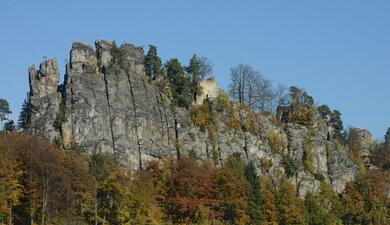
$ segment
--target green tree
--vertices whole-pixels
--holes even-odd
[[[319,118],[327,120],[331,118],[330,117],[332,113],[332,112],[329,107],[330,106],[324,105],[322,105],[318,107],[318,110]]]
[[[8,131],[9,132],[14,131],[16,128],[13,120],[9,120],[11,121],[7,121],[4,125],[4,130]]]
[[[259,178],[256,172],[256,169],[254,164],[251,160],[245,167],[245,178],[247,181],[249,185],[248,205],[247,212],[250,218],[250,224],[260,224],[261,220],[261,206],[262,202],[261,195],[261,190]]]
[[[196,77],[200,79],[201,77],[201,62],[199,57],[198,57],[194,54],[192,58],[190,60],[189,65],[185,68],[186,72],[190,74],[192,77]]]
[[[333,112],[332,112],[330,121],[332,125],[336,130],[338,133],[339,131],[340,135],[343,130],[344,129],[342,120],[341,119],[341,113],[337,110],[333,110]]]
[[[18,128],[23,130],[27,129],[31,120],[31,107],[28,101],[24,100],[18,120]]]
[[[7,121],[8,120],[8,116],[12,113],[9,107],[9,104],[7,100],[5,99],[0,98],[0,121],[3,126],[4,121]]]
[[[212,63],[205,57],[198,57],[195,53],[192,58],[190,60],[188,67],[186,67],[186,71],[193,77],[195,77],[199,79],[204,79],[212,73],[213,69]]]
[[[389,127],[385,135],[384,140],[384,147],[385,149],[390,151],[390,127]]]
[[[280,224],[287,225],[304,225],[305,223],[304,210],[304,206],[302,201],[296,194],[294,186],[284,179],[281,184],[279,190],[278,206],[280,214]]]
[[[195,55],[193,55],[193,56],[190,60],[188,67],[185,68],[186,72],[191,76],[191,87],[193,94],[193,100],[196,101],[197,99],[197,97],[201,92],[200,82],[202,78],[201,73],[201,63],[200,58],[199,58]]]
[[[165,64],[165,68],[167,75],[168,80],[171,88],[171,93],[173,100],[175,104],[181,107],[189,107],[192,101],[192,97],[191,84],[190,78],[186,75],[184,69],[181,65],[178,59],[171,59]]]
[[[160,57],[158,56],[157,49],[155,46],[151,45],[149,45],[149,49],[147,54],[145,57],[145,69],[146,75],[150,78],[148,79],[154,80],[161,74],[161,70],[162,64]]]

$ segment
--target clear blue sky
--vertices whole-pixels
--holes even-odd
[[[28,90],[27,67],[32,64],[38,65],[44,56],[57,58],[61,66],[60,71],[64,74],[64,62],[68,57],[72,41],[83,41],[93,44],[95,39],[115,39],[119,43],[128,42],[143,46],[150,44],[156,45],[163,60],[176,57],[183,62],[187,62],[193,53],[208,57],[215,65],[215,75],[221,87],[226,88],[229,82],[229,68],[240,63],[246,63],[251,65],[276,83],[282,83],[287,86],[294,85],[305,88],[314,97],[316,102],[326,104],[341,111],[346,127],[351,126],[366,128],[372,132],[376,138],[381,138],[390,124],[390,32],[390,0],[329,0],[325,1],[301,0],[191,0],[138,0],[109,1],[67,0],[0,0],[0,97],[9,99],[15,119]]]

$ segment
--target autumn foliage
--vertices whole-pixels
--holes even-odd
[[[144,170],[132,171],[117,165],[111,154],[97,152],[90,155],[84,155],[73,149],[61,150],[39,137],[12,132],[0,135],[0,224],[59,224],[168,225],[176,224],[211,225],[229,224],[246,225],[274,225],[307,224],[311,225],[354,224],[366,224],[381,225],[390,224],[389,196],[390,184],[388,170],[371,170],[359,175],[355,181],[347,184],[346,191],[340,195],[335,193],[326,182],[321,182],[319,193],[308,193],[306,198],[299,197],[294,186],[285,177],[277,182],[266,176],[260,176],[254,164],[245,160],[240,154],[233,154],[226,159],[223,165],[216,165],[183,157],[178,161],[171,158],[150,162]]]

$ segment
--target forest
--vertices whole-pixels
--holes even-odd
[[[66,151],[61,150],[39,137],[15,132],[3,132],[0,137],[0,218],[2,224],[160,224],[273,224],[308,224],[312,225],[329,224],[389,224],[390,203],[388,194],[389,186],[389,149],[378,149],[376,164],[379,169],[363,171],[354,181],[347,184],[345,192],[339,196],[323,181],[319,193],[308,193],[305,199],[298,197],[294,186],[285,178],[277,180],[257,175],[255,166],[250,162],[245,162],[239,154],[231,155],[223,166],[217,167],[208,162],[200,164],[193,158],[182,157],[179,161],[168,157],[160,161],[152,161],[143,171],[132,171],[117,165],[110,154],[100,153],[85,155],[78,146]],[[383,156],[385,150],[387,162]]]

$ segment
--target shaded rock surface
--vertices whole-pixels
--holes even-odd
[[[254,161],[260,172],[271,177],[275,182],[286,173],[283,160],[287,155],[298,164],[298,171],[295,176],[289,178],[296,186],[299,193],[303,195],[309,191],[316,191],[320,185],[319,175],[337,191],[342,192],[346,182],[353,180],[357,172],[356,167],[349,157],[348,149],[328,140],[329,127],[320,124],[310,131],[305,127],[295,124],[275,125],[266,117],[260,119],[261,132],[256,135],[249,132],[236,132],[225,127],[223,121],[219,121],[220,126],[217,135],[212,138],[193,124],[188,110],[170,107],[170,100],[153,83],[148,81],[144,71],[144,52],[142,48],[127,44],[119,46],[130,65],[129,69],[123,69],[112,65],[114,43],[110,41],[96,41],[95,48],[83,43],[74,43],[70,53],[70,61],[67,65],[64,84],[59,84],[60,76],[55,59],[45,60],[37,71],[34,67],[29,68],[30,86],[29,101],[33,109],[33,113],[29,126],[29,131],[45,137],[51,141],[58,139],[66,148],[77,142],[89,153],[98,152],[108,152],[113,153],[118,162],[131,168],[143,168],[147,161],[171,156],[176,157],[194,152],[200,161],[213,160],[217,164],[223,164],[224,160],[234,153],[240,153],[245,159]],[[266,137],[271,132],[279,132],[282,141],[287,144],[280,153],[275,153]],[[311,152],[313,167],[312,171],[304,171],[303,159],[309,148]],[[264,159],[272,162],[266,171],[261,170]]]

